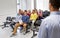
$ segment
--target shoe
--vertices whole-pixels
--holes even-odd
[[[23,28],[20,32],[20,33],[24,32],[24,30]]]
[[[29,32],[27,31],[25,31],[24,30],[23,35],[25,35]]]
[[[26,35],[26,32],[23,32],[23,35]]]
[[[16,34],[13,34],[9,37],[13,37],[17,35]]]
[[[30,32],[31,31],[26,31],[26,33]]]
[[[24,32],[22,31],[21,29],[20,33]]]
[[[5,27],[2,27],[3,30]]]
[[[26,31],[22,33],[25,35],[29,32],[31,31]]]
[[[12,31],[13,33],[13,30]]]

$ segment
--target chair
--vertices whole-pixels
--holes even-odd
[[[43,17],[46,17],[50,15],[50,12],[46,10],[46,11],[43,12]]]
[[[31,23],[27,23],[26,30],[26,31],[24,35],[30,32],[29,30],[31,26]]]
[[[6,25],[11,23],[12,21],[12,20],[10,16],[6,18],[6,22],[4,22],[3,26],[5,27],[2,27],[2,29],[9,26],[6,26]]]
[[[37,29],[38,25],[40,27],[42,20],[37,19],[34,24],[35,27],[33,29],[33,36],[30,38],[34,38],[37,34],[35,34],[36,30],[38,32],[39,29]]]
[[[12,17],[12,20],[15,20],[16,18],[17,17]]]

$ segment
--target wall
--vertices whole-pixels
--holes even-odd
[[[27,10],[31,10],[34,9],[34,0],[26,0],[27,2],[26,1],[27,9]]]
[[[37,9],[40,9],[44,11],[47,10],[49,10],[49,0],[36,0],[37,4],[35,5],[37,5]]]
[[[34,7],[34,0],[20,0],[20,7],[19,8],[23,10],[32,10]]]
[[[26,4],[26,0],[20,0],[20,9],[25,10],[27,9],[26,5],[27,6]]]
[[[0,23],[1,25],[3,21],[4,22],[7,16],[15,16],[16,12],[16,0],[0,0]]]
[[[43,3],[43,10],[49,10],[49,0],[44,0]]]
[[[36,0],[37,5],[36,3],[37,7],[35,8],[43,10],[43,0]]]

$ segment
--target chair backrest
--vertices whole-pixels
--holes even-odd
[[[17,17],[12,17],[12,20],[15,20],[16,18]]]
[[[44,11],[43,13],[43,17],[46,17],[50,15],[50,12],[48,11]]]
[[[12,21],[12,18],[11,17],[7,17],[6,20],[11,21]]]

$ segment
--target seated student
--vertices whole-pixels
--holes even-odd
[[[16,23],[14,29],[13,33],[11,37],[15,35],[16,35],[17,29],[19,26],[23,25],[23,30],[26,31],[26,27],[29,20],[29,16],[27,16],[27,12],[25,10],[24,13],[22,16],[22,22],[19,21],[19,23]]]
[[[39,9],[38,15],[42,17],[43,15],[43,13],[42,15],[43,11]]]
[[[43,13],[42,15],[43,11],[39,9],[38,16],[38,20],[44,19],[43,18]]]
[[[27,14],[30,18],[31,13],[30,9],[29,11],[28,9]]]
[[[36,12],[34,11],[36,10],[33,10],[30,16],[30,20],[32,21],[36,21],[36,20],[38,16]]]
[[[22,19],[24,26],[23,24],[24,27],[25,32],[26,31],[26,27],[28,22],[29,22],[29,16],[27,15],[27,11],[25,9],[24,14],[22,17]]]
[[[13,30],[14,30],[14,25],[20,21],[21,23],[22,19],[22,14],[21,16],[22,11],[23,10],[19,9],[19,12],[16,17],[15,21],[13,21],[10,25]]]
[[[36,23],[34,23],[37,28],[37,24],[39,27],[41,23],[41,19],[43,19],[42,10],[39,9],[38,13],[38,17],[35,22]]]
[[[34,24],[36,20],[38,17],[37,12],[34,10],[33,10],[30,16],[30,22],[29,20],[30,24],[32,24],[30,23]],[[31,27],[31,31],[32,30],[34,26],[32,25]]]

